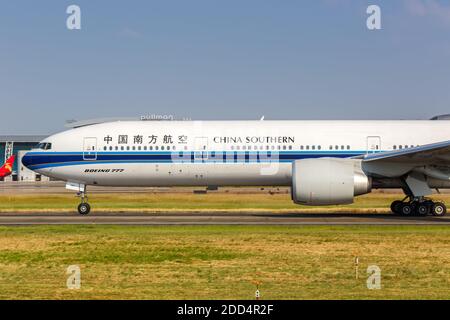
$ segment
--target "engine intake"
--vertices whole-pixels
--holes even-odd
[[[349,204],[353,203],[354,196],[365,194],[371,192],[372,183],[371,178],[366,175],[361,168],[361,160],[351,159],[325,158],[319,158],[317,159],[305,159],[294,161],[292,171],[292,198],[295,203],[312,206],[317,205],[328,205]]]

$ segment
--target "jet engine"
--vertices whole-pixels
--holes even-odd
[[[354,196],[365,194],[371,192],[372,182],[371,178],[366,175],[361,168],[361,160],[351,159],[327,158],[319,158],[315,159],[305,159],[294,161],[292,169],[292,199],[297,204],[308,205],[312,206],[317,205],[328,205],[349,204],[353,203]]]

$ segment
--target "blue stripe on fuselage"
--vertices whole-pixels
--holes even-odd
[[[78,165],[108,164],[111,163],[231,163],[256,163],[279,162],[284,163],[296,160],[310,158],[329,157],[346,158],[355,156],[365,154],[365,151],[264,151],[260,152],[256,151],[209,151],[207,154],[207,159],[195,159],[194,155],[199,153],[188,151],[175,151],[173,152],[98,152],[96,156],[96,160],[89,159],[90,156],[81,152],[29,152],[24,156],[22,161],[24,165],[33,170],[45,168]]]

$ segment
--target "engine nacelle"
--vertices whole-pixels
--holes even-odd
[[[318,158],[316,159],[306,159],[294,161],[292,169],[292,199],[297,204],[308,205],[312,206],[317,205],[328,205],[349,204],[353,203],[354,196],[370,193],[372,184],[371,178],[366,175],[361,168],[361,160],[351,159],[327,158]]]

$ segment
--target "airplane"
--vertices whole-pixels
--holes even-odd
[[[7,176],[11,175],[15,159],[15,155],[12,155],[12,156],[8,158],[4,165],[0,168],[0,178],[3,178]]]
[[[450,188],[450,116],[437,116],[431,120],[319,121],[268,121],[262,119],[258,121],[114,121],[103,123],[86,124],[48,137],[24,155],[22,161],[25,166],[41,174],[66,182],[66,189],[76,191],[81,200],[77,210],[81,214],[88,214],[91,209],[87,199],[87,186],[284,186],[290,186],[293,203],[313,206],[351,204],[356,196],[366,194],[377,188],[401,188],[405,194],[404,199],[394,201],[390,207],[394,214],[406,216],[421,215],[445,216],[447,210],[445,203],[427,198],[434,190]]]

